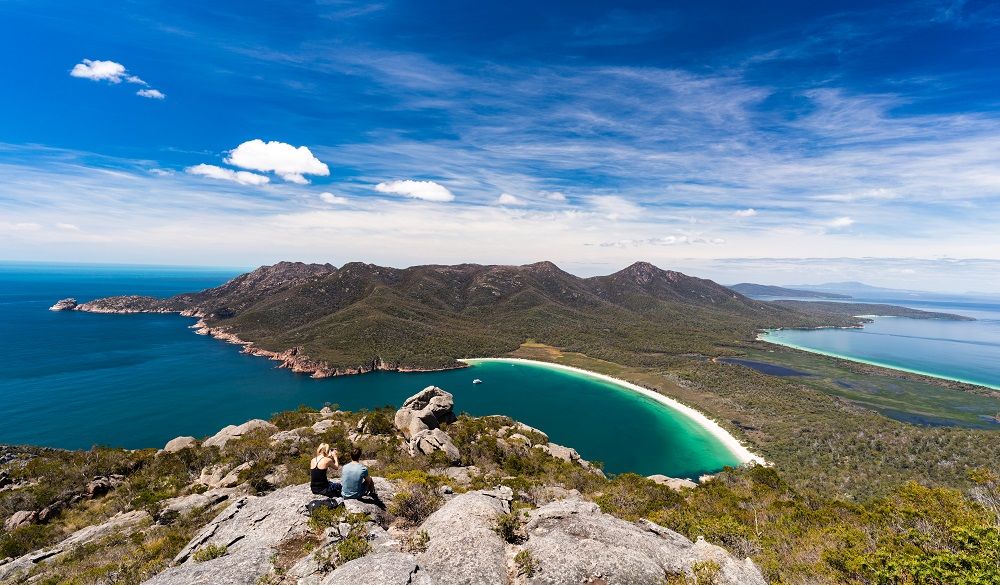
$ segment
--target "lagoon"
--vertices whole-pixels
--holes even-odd
[[[841,329],[834,328],[806,330],[787,329],[766,332],[760,337],[764,341],[831,356],[945,379],[971,383],[1000,390],[1000,304],[957,300],[953,303],[938,301],[931,303],[896,298],[894,303],[914,308],[944,312],[973,317],[976,321],[959,321],[876,316],[873,322],[861,328]]]

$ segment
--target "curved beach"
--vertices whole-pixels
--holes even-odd
[[[466,363],[491,362],[523,363],[576,373],[611,383],[625,390],[636,393],[649,398],[681,414],[698,425],[719,442],[742,464],[754,463],[763,465],[767,465],[766,459],[752,452],[718,423],[701,412],[674,399],[646,388],[619,378],[567,365],[521,358],[475,358],[459,360]]]

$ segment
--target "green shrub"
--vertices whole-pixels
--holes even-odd
[[[509,543],[516,543],[521,542],[522,538],[521,533],[521,523],[517,513],[505,513],[497,516],[495,523],[494,530],[502,539]]]
[[[533,556],[530,550],[525,549],[520,551],[515,555],[514,560],[517,570],[517,575],[531,578],[539,569],[537,561]]]
[[[49,544],[57,537],[58,533],[54,526],[48,525],[25,525],[0,535],[0,559],[11,557],[16,558]]]
[[[654,513],[664,508],[680,505],[683,501],[683,497],[668,487],[633,473],[626,473],[615,477],[605,488],[604,493],[595,499],[603,511],[627,520],[633,521],[642,518],[647,518]]]
[[[271,417],[270,422],[282,430],[290,430],[314,424],[318,410],[314,408],[304,405],[300,405],[297,410],[281,412],[276,414]]]
[[[367,530],[366,525],[367,519],[367,515],[359,515],[350,517],[351,528],[347,536],[337,544],[338,560],[340,564],[365,556],[372,550],[371,546],[367,539]]]
[[[413,534],[410,540],[410,544],[409,548],[411,552],[419,553],[426,551],[430,540],[430,536],[426,530],[420,530]]]
[[[195,562],[204,562],[224,556],[227,552],[227,547],[224,545],[220,545],[210,544],[197,551],[192,557]]]
[[[419,524],[442,505],[443,499],[436,493],[432,487],[426,484],[411,484],[406,490],[398,493],[389,505],[389,512],[395,516],[402,519],[409,525],[415,525]]]
[[[310,527],[316,531],[320,532],[328,528],[339,524],[343,517],[343,508],[339,507],[335,508],[326,506],[316,506],[311,512],[309,522]]]

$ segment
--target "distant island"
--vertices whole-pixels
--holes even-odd
[[[852,296],[841,294],[831,293],[820,291],[788,288],[779,286],[757,284],[753,283],[741,283],[729,286],[729,288],[739,293],[749,297],[785,297],[808,298],[849,300]]]
[[[638,262],[611,275],[582,278],[565,272],[550,261],[524,265],[429,265],[398,269],[357,262],[342,265],[281,262],[239,276],[219,287],[163,299],[144,296],[117,296],[80,303],[66,298],[51,308],[103,313],[174,312],[199,319],[196,328],[202,333],[244,346],[247,353],[275,359],[294,371],[324,377],[380,370],[417,371],[464,367],[461,358],[506,356],[528,339],[624,364],[640,363],[645,355],[720,354],[719,347],[735,340],[752,342],[760,330],[778,328],[856,327],[864,323],[861,314],[902,314],[939,318],[950,317],[897,307],[893,313],[881,306],[768,302],[755,300],[712,281]]]

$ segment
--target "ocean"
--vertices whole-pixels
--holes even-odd
[[[65,448],[87,448],[95,444],[133,448],[159,447],[177,435],[208,436],[224,426],[306,405],[317,407],[334,403],[347,410],[399,405],[409,396],[432,384],[455,394],[456,410],[476,415],[505,414],[545,431],[553,442],[576,448],[584,458],[604,463],[606,470],[693,478],[738,463],[726,447],[692,420],[646,397],[601,380],[529,364],[485,362],[466,369],[427,373],[382,372],[318,380],[277,368],[272,361],[239,353],[239,347],[191,332],[192,319],[164,314],[112,315],[48,311],[49,305],[70,295],[81,301],[118,294],[170,295],[217,286],[243,271],[198,268],[13,263],[0,265],[0,443],[41,445]]]
[[[957,297],[953,300],[926,299],[910,296],[881,296],[853,299],[848,302],[860,302],[892,304],[930,311],[949,313],[972,317],[976,321],[958,321],[893,317],[875,317],[874,321],[859,329],[782,330],[769,332],[762,337],[766,341],[833,356],[946,379],[972,383],[1000,390],[1000,301]]]

